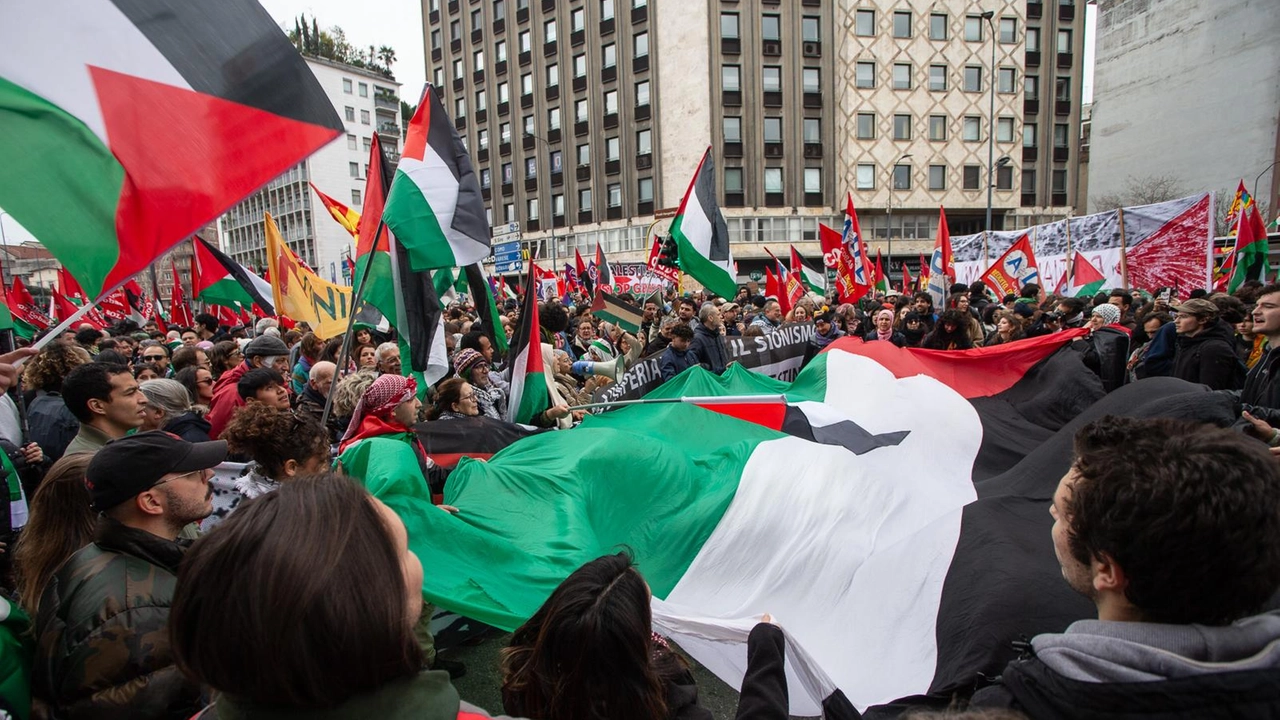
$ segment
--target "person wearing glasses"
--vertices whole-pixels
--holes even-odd
[[[34,634],[37,639],[32,678],[32,695],[48,704],[53,716],[64,718],[119,717],[144,718],[190,717],[202,704],[199,684],[184,677],[174,663],[168,632],[168,617],[175,591],[177,570],[188,544],[178,539],[183,527],[210,514],[212,469],[227,457],[225,441],[190,443],[163,431],[150,431],[114,440],[104,445],[89,463],[85,478],[93,508],[99,513],[92,543],[77,551],[55,572],[42,593]]]
[[[161,377],[170,377],[170,360],[167,348],[155,341],[146,341],[142,347],[140,356],[142,364],[151,364],[156,366],[160,373]]]

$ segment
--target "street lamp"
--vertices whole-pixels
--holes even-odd
[[[553,271],[557,269],[558,261],[558,251],[557,242],[554,230],[555,215],[554,198],[548,213],[552,255],[552,266]],[[525,136],[540,141],[550,150],[550,142],[541,136],[531,132],[525,132]]]
[[[892,220],[891,222],[893,200],[895,187],[895,181],[894,174],[898,165],[903,161],[912,157],[911,153],[904,153],[889,167],[889,201],[887,205],[887,252],[890,264],[892,263]]]
[[[988,151],[988,171],[989,175],[984,232],[989,235],[992,223],[992,213],[994,177],[995,170],[994,157],[995,105],[995,96],[997,80],[996,73],[996,32],[993,19],[994,11],[988,11],[981,13],[980,17],[986,21],[990,31],[991,41],[991,61],[989,98]]]
[[[1258,202],[1257,187],[1258,183],[1263,175],[1277,165],[1280,161],[1273,162],[1265,168],[1257,175],[1253,184],[1253,192],[1252,196],[1256,207]],[[1273,177],[1273,187],[1275,185]],[[1268,201],[1272,200],[1269,196]],[[1274,211],[1274,207],[1270,209]]]

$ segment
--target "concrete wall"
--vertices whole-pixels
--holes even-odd
[[[1187,193],[1235,188],[1241,177],[1251,186],[1257,174],[1278,158],[1277,130],[1280,125],[1280,8],[1275,0],[1103,0],[1099,8],[1089,185],[1090,207],[1099,196],[1124,191],[1129,177],[1170,176],[1177,178]],[[1274,176],[1269,170],[1259,182],[1259,196],[1275,196]]]
[[[683,0],[678,9],[667,4],[650,3],[652,32],[659,42],[650,100],[654,106],[657,141],[656,146],[661,155],[654,208],[669,208],[678,205],[692,178],[698,162],[712,140],[709,81],[711,76],[710,57],[711,28],[709,0]]]

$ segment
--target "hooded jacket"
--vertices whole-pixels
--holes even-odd
[[[719,333],[700,323],[694,330],[694,336],[689,349],[707,369],[714,373],[719,374],[723,373],[728,363],[723,342]]]
[[[1173,363],[1172,376],[1191,382],[1208,385],[1212,390],[1227,390],[1238,389],[1243,386],[1246,372],[1234,349],[1234,333],[1230,325],[1220,319],[1194,336],[1178,335],[1176,343],[1177,348]]]
[[[238,382],[251,368],[247,360],[221,374],[214,385],[214,395],[210,404],[211,408],[207,418],[211,426],[209,435],[214,438],[219,437],[229,422],[236,409],[245,405],[245,400],[240,397],[237,387]]]
[[[1280,347],[1269,349],[1248,373],[1240,397],[1244,410],[1274,426],[1280,426],[1280,381]]]

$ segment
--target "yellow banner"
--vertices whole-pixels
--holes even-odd
[[[273,299],[277,314],[286,316],[297,322],[307,322],[318,337],[326,339],[342,335],[347,329],[350,311],[352,289],[323,280],[303,266],[291,249],[286,245],[270,213],[265,215],[266,252],[269,263]]]

